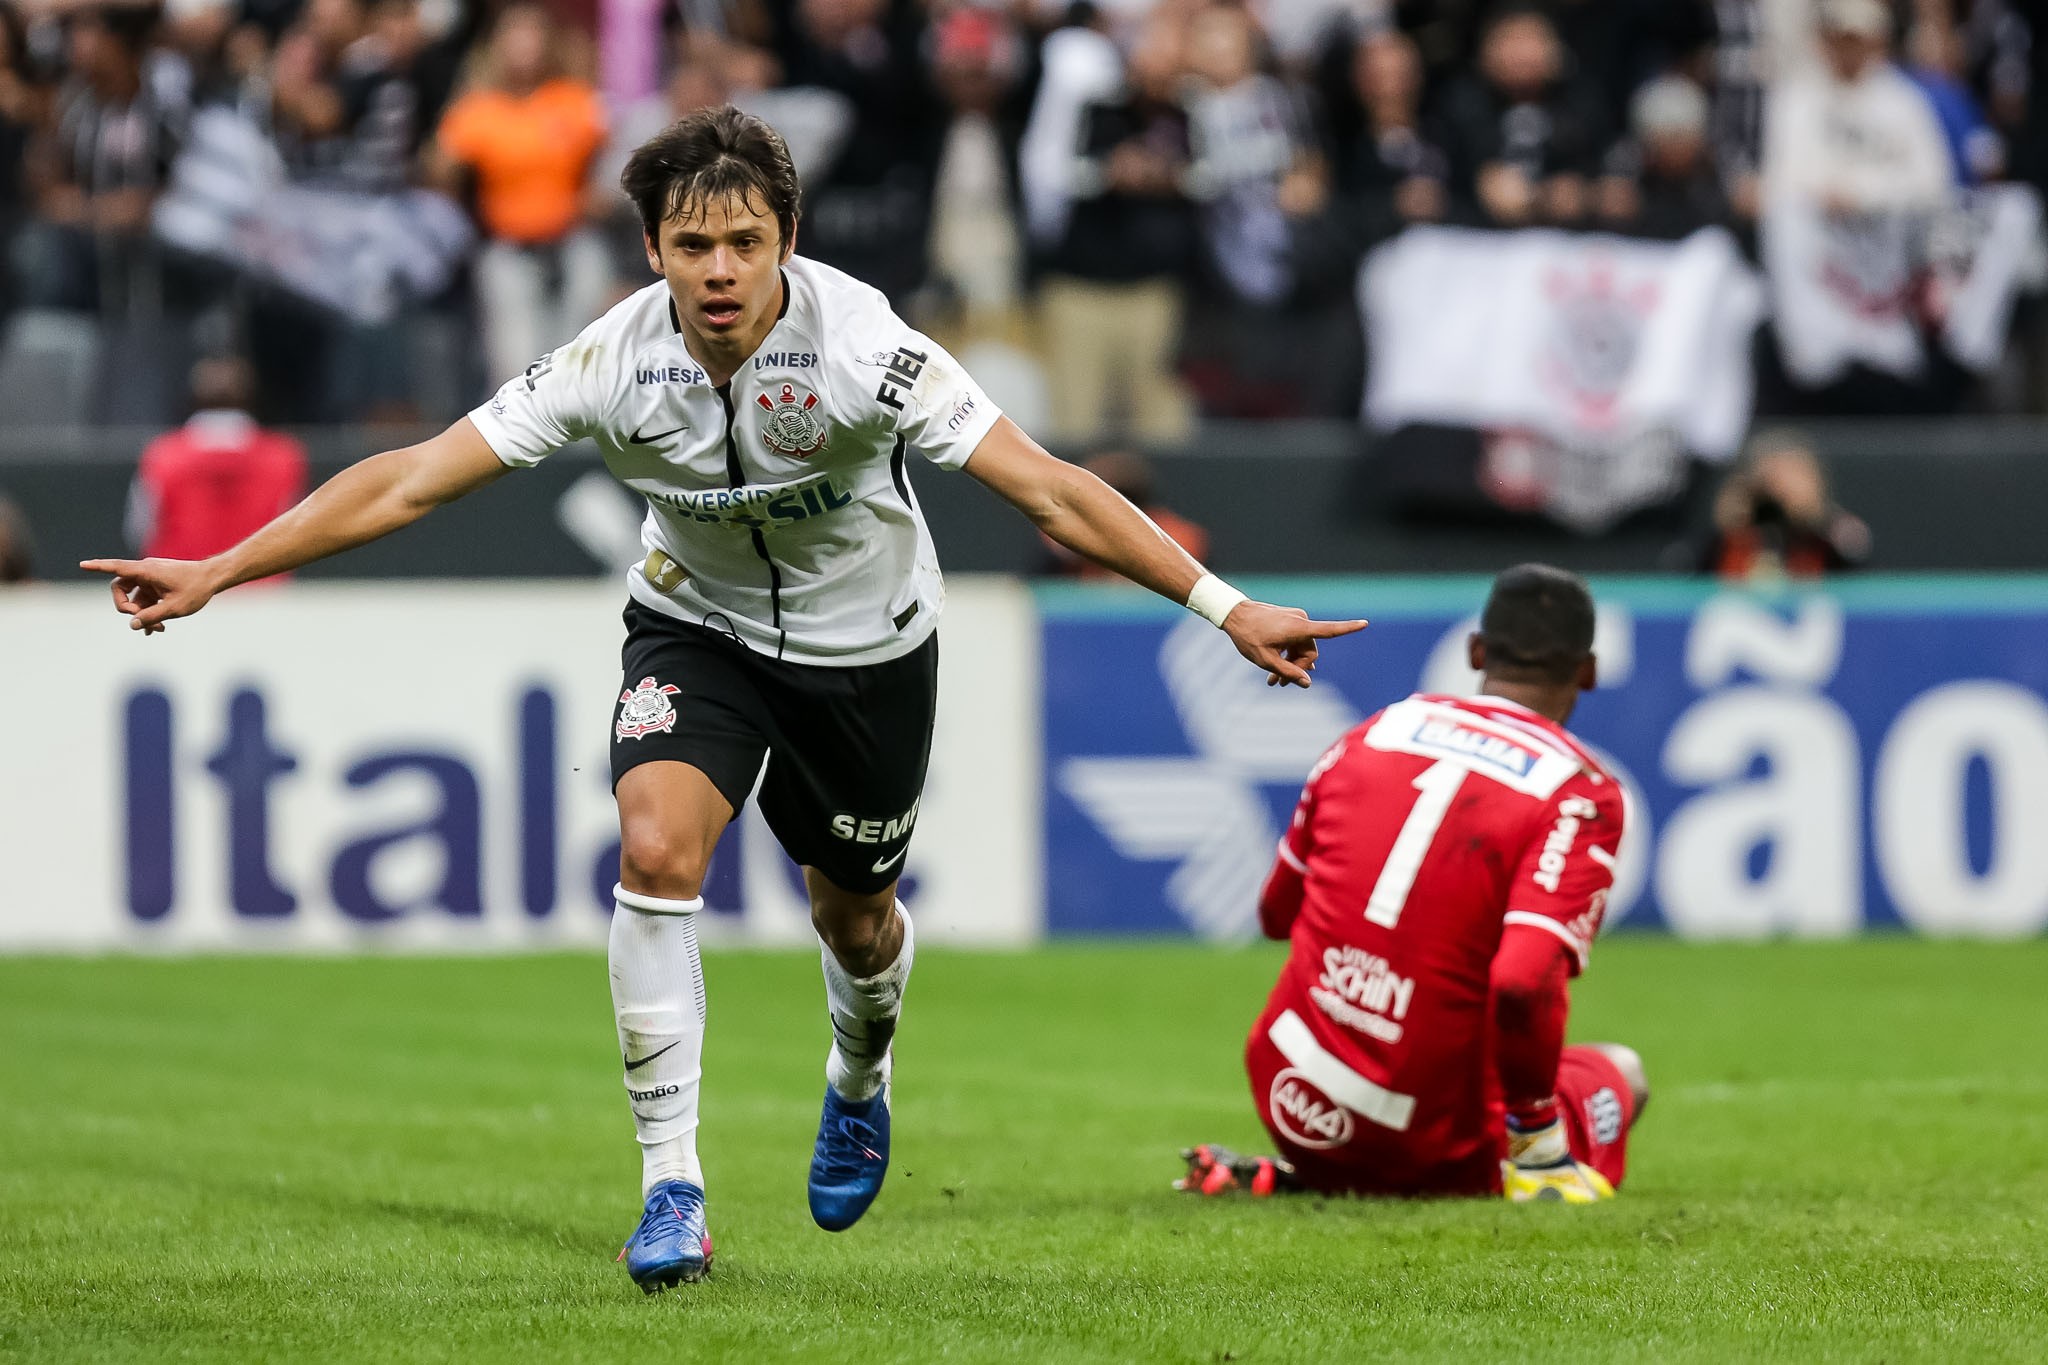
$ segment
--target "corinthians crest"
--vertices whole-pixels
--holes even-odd
[[[1626,280],[1614,261],[1597,256],[1581,270],[1558,268],[1547,272],[1543,286],[1553,311],[1538,368],[1542,378],[1572,406],[1577,421],[1594,429],[1610,425],[1638,357],[1647,323],[1659,303],[1659,287],[1653,280]]]
[[[814,411],[819,402],[817,394],[800,390],[791,383],[779,385],[773,401],[767,393],[757,395],[756,401],[766,413],[761,429],[763,439],[772,449],[800,458],[807,457],[824,448],[827,442],[827,432]]]
[[[641,678],[636,687],[621,694],[619,716],[614,729],[618,740],[639,739],[653,732],[671,733],[676,720],[676,713],[668,697],[681,691],[676,685],[657,684],[656,679],[651,676]]]

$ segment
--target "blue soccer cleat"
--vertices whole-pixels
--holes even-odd
[[[889,1164],[890,1120],[887,1085],[869,1100],[856,1102],[842,1098],[828,1083],[809,1176],[808,1190],[810,1210],[817,1225],[828,1231],[846,1230],[861,1218],[879,1194]]]
[[[700,1281],[709,1270],[713,1256],[712,1241],[706,1226],[704,1192],[698,1186],[678,1179],[661,1183],[647,1196],[643,1218],[617,1258],[626,1262],[630,1276],[649,1296],[676,1284]]]

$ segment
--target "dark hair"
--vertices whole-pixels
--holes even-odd
[[[693,112],[642,144],[631,156],[621,177],[622,188],[634,204],[649,237],[658,241],[661,222],[679,212],[699,213],[711,200],[723,198],[750,205],[758,203],[777,220],[783,245],[793,240],[800,209],[800,184],[785,141],[767,122],[730,106]]]
[[[1482,41],[1490,37],[1495,30],[1509,23],[1527,19],[1541,20],[1550,30],[1553,36],[1557,36],[1557,26],[1544,6],[1535,0],[1504,0],[1486,12],[1481,28]]]
[[[139,60],[147,51],[157,26],[158,12],[154,6],[144,8],[120,4],[106,4],[79,9],[76,18],[102,27],[128,57]]]
[[[1584,581],[1577,575],[1552,566],[1532,563],[1509,568],[1495,579],[1481,619],[1480,634],[1486,646],[1488,672],[1523,676],[1551,683],[1569,682],[1592,650],[1595,619],[1593,600]]]

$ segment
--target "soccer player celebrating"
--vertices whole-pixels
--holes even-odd
[[[1410,696],[1346,733],[1314,766],[1259,900],[1261,926],[1269,937],[1291,940],[1290,958],[1248,1041],[1246,1061],[1255,1102],[1281,1156],[1247,1158],[1212,1145],[1189,1149],[1181,1188],[1214,1194],[1244,1185],[1257,1195],[1292,1189],[1390,1195],[1506,1195],[1586,1204],[1610,1196],[1623,1180],[1627,1135],[1648,1098],[1643,1069],[1633,1050],[1610,1044],[1564,1047],[1568,979],[1583,970],[1609,894],[1625,816],[1621,787],[1565,729],[1579,693],[1596,685],[1593,605],[1583,581],[1559,569],[1527,564],[1498,576],[1468,649],[1483,679],[1479,697]]]
[[[1047,454],[1005,417],[947,353],[897,319],[878,291],[795,254],[800,186],[782,137],[731,107],[694,113],[637,149],[623,174],[658,281],[630,297],[436,438],[361,461],[235,548],[205,561],[91,560],[82,567],[111,574],[115,605],[144,633],[200,610],[215,593],[371,541],[578,438],[595,442],[615,477],[648,499],[643,562],[629,572],[622,687],[612,716],[611,767],[623,842],[608,962],[626,1088],[643,1157],[644,1216],[620,1256],[647,1292],[703,1276],[712,1258],[696,1139],[706,996],[694,921],[711,852],[772,754],[758,799],[776,837],[804,870],[822,957],[833,1037],[808,1192],[813,1219],[828,1231],[851,1227],[879,1193],[889,1158],[891,1045],[913,959],[913,929],[894,892],[917,817],[933,726],[942,584],[932,544],[905,471],[906,452],[972,475],[1018,508],[1050,539],[1206,616],[1273,682],[1308,686],[1319,640],[1361,629],[1250,600],[1212,575],[1100,480]]]

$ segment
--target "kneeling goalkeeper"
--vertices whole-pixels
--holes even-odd
[[[1593,602],[1582,580],[1559,569],[1525,564],[1497,578],[1468,652],[1484,681],[1476,698],[1415,695],[1373,716],[1340,739],[1311,772],[1260,899],[1261,928],[1293,946],[1287,965],[1248,1041],[1246,1061],[1256,1106],[1280,1154],[1244,1158],[1212,1144],[1189,1149],[1181,1188],[1213,1195],[1242,1185],[1259,1195],[1293,1189],[1380,1195],[1492,1195],[1586,1203],[1609,1197],[1623,1180],[1628,1133],[1648,1099],[1641,1059],[1620,1044],[1564,1046],[1569,980],[1583,970],[1609,894],[1625,816],[1621,785],[1564,728],[1580,693],[1596,685]]]

